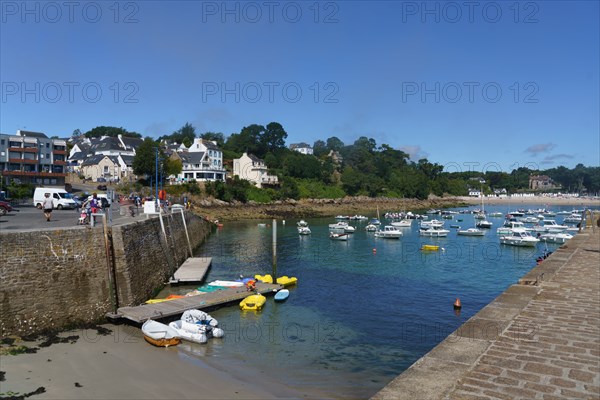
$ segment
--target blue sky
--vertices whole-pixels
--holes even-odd
[[[338,137],[347,144],[364,135],[408,152],[416,160],[422,156],[445,166],[447,170],[510,170],[520,166],[543,169],[559,166],[600,165],[599,78],[599,3],[595,1],[473,2],[377,2],[355,1],[331,2],[237,2],[205,1],[77,2],[70,6],[62,2],[1,2],[0,63],[1,96],[0,131],[9,135],[22,128],[64,137],[76,129],[86,131],[99,125],[118,126],[153,137],[171,133],[189,121],[201,132],[236,133],[249,124],[281,123],[289,134],[286,144]]]

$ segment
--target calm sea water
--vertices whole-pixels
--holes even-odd
[[[400,240],[376,238],[364,229],[366,222],[349,221],[357,229],[347,242],[329,240],[327,224],[336,222],[333,218],[307,219],[313,234],[306,236],[297,235],[296,220],[279,221],[277,228],[277,275],[296,276],[299,282],[286,302],[276,304],[271,297],[261,312],[242,312],[236,307],[227,307],[211,312],[225,331],[225,337],[205,345],[186,345],[180,349],[240,377],[249,371],[257,377],[279,382],[302,392],[312,393],[316,397],[341,398],[369,398],[535,266],[535,260],[545,249],[554,250],[557,245],[539,243],[536,248],[528,249],[500,245],[496,228],[502,225],[504,218],[487,218],[495,224],[484,237],[457,236],[453,224],[466,228],[474,226],[475,220],[471,214],[460,214],[445,223],[451,231],[447,238],[425,238],[418,235],[418,222],[403,230],[404,234]],[[228,222],[209,238],[197,254],[214,258],[207,282],[215,279],[234,280],[241,276],[272,273],[272,233],[271,220]],[[421,244],[437,244],[445,249],[438,252],[420,252]],[[463,307],[459,315],[454,313],[453,304],[456,297],[461,299]],[[485,211],[509,212],[506,206],[488,206]],[[569,210],[573,207],[555,207],[552,211]],[[177,287],[178,292],[190,291],[191,287]],[[526,208],[539,208],[539,205],[519,205]],[[557,215],[556,220],[560,223],[563,217]]]

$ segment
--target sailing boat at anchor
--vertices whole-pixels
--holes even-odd
[[[493,226],[492,222],[486,220],[486,218],[484,206],[484,195],[482,187],[481,190],[481,208],[482,206],[481,212],[474,217],[480,220],[475,224],[477,228],[489,229]]]

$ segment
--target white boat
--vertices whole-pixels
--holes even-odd
[[[396,227],[411,227],[412,225],[412,219],[401,219],[403,220],[391,222],[390,225]]]
[[[307,227],[308,225],[308,224],[305,220],[301,220],[297,222],[297,226],[300,227]]]
[[[178,332],[169,326],[154,320],[148,319],[150,320],[145,321],[141,328],[146,341],[156,346],[167,347],[171,345],[175,345],[180,342]]]
[[[374,232],[378,230],[377,226],[372,224],[367,224],[369,225],[365,226],[365,230],[369,232]]]
[[[443,227],[445,223],[444,221],[436,220],[437,219],[433,219],[431,220],[427,220],[421,221],[420,226],[422,228],[439,227]]]
[[[350,217],[346,215],[338,215],[334,218],[340,220],[346,220],[350,219]]]
[[[494,217],[494,218],[498,217],[502,217],[504,216],[502,212],[493,212],[487,215],[490,217]]]
[[[368,217],[367,217],[363,215],[355,215],[350,218],[352,220],[360,220],[358,221],[368,220]]]
[[[421,227],[419,232],[420,236],[435,237],[446,237],[450,231],[442,228],[443,227],[437,226],[433,226],[429,227]]]
[[[492,227],[493,223],[484,219],[477,222],[476,225],[477,228],[489,229]]]
[[[330,239],[335,240],[342,241],[346,241],[348,238],[348,234],[346,233],[340,233],[330,232],[330,236],[329,234]]]
[[[573,238],[573,236],[567,233],[547,233],[540,236],[539,240],[550,243],[560,243],[560,244],[564,243]]]
[[[383,229],[375,232],[374,236],[376,237],[394,239],[398,239],[403,235],[402,231],[398,230],[396,227],[390,225],[386,225]]]
[[[511,233],[514,229],[524,229],[525,227],[523,223],[524,222],[516,221],[506,221],[502,227],[497,228],[497,234],[502,235],[507,235]]]
[[[523,222],[528,223],[537,223],[539,222],[539,218],[533,217],[526,217],[523,221]]]
[[[563,223],[580,223],[582,218],[582,215],[580,214],[571,214],[571,215],[564,218]]]
[[[335,231],[341,230],[342,231],[346,233],[354,233],[356,228],[343,221],[341,221],[334,224],[329,224],[329,229]]]
[[[311,234],[311,231],[309,227],[307,226],[299,226],[297,229],[299,234],[302,235],[307,235]]]
[[[534,247],[540,240],[534,237],[530,233],[523,229],[514,229],[510,234],[501,236],[500,239],[500,243],[509,245],[527,247]]]
[[[457,230],[457,235],[468,236],[484,236],[486,232],[477,228],[469,228],[465,230]]]
[[[381,224],[380,220],[376,218],[372,218],[369,223],[373,225],[379,225]]]
[[[198,327],[192,331],[185,329],[183,329],[182,325],[183,321],[177,320],[169,323],[169,326],[177,332],[177,336],[182,339],[196,343],[203,344],[208,341],[208,337],[206,331],[206,327]],[[202,331],[199,329],[202,328]]]
[[[217,327],[218,321],[205,312],[194,309],[184,311],[180,320],[173,321],[168,325],[177,332],[179,338],[193,342],[202,344],[207,342],[208,338],[213,337],[223,337],[224,331]]]

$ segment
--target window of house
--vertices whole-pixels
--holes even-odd
[[[5,140],[4,139],[0,139],[0,145],[4,145],[5,144]]]
[[[46,144],[46,148],[49,148],[49,145],[51,144],[47,143]]]
[[[50,153],[46,153],[46,158],[49,159],[50,157]]]

